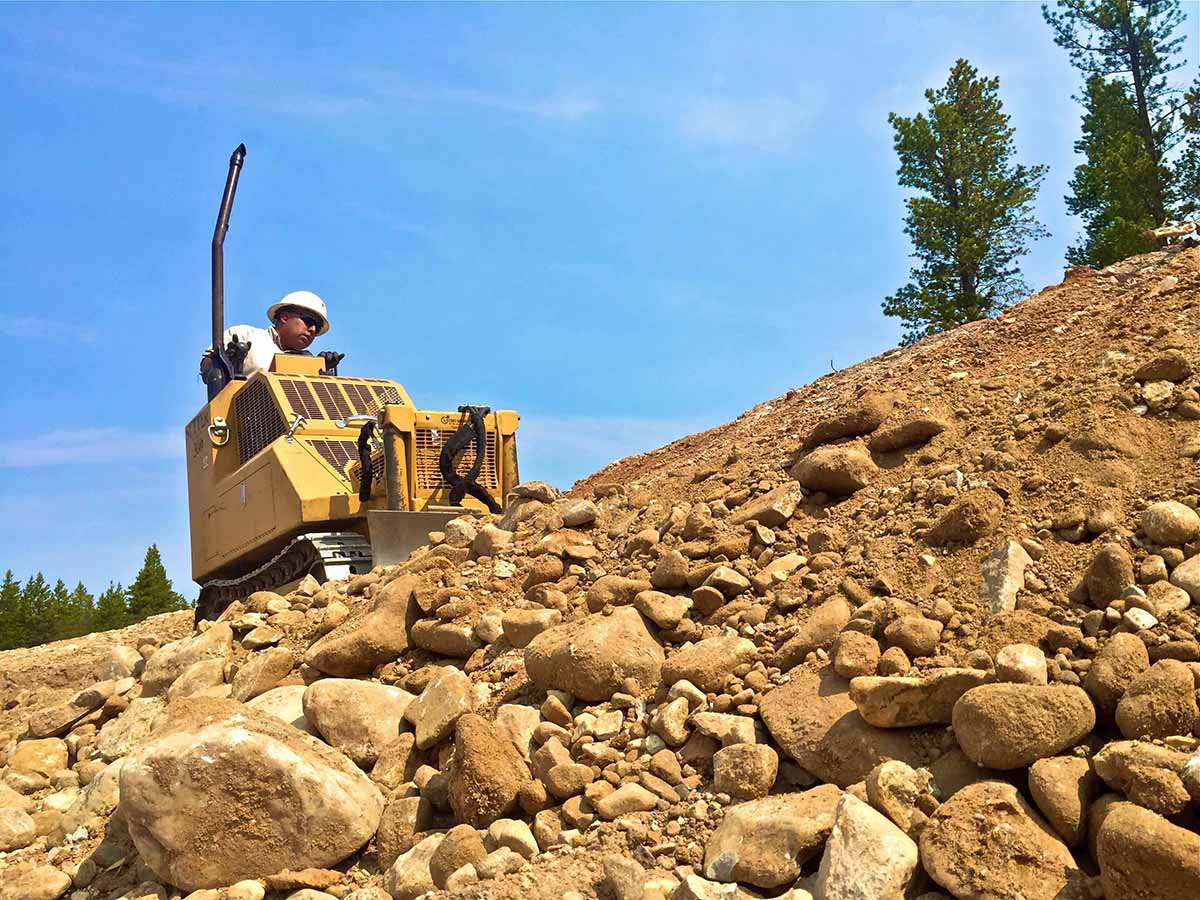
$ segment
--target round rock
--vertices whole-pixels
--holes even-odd
[[[127,757],[120,771],[120,811],[141,858],[160,880],[186,890],[229,885],[242,880],[264,877],[286,869],[330,868],[360,848],[377,831],[384,800],[377,787],[342,754],[275,718],[230,700],[188,698],[168,705],[160,730]]]
[[[1172,824],[1161,816],[1131,803],[1116,803],[1106,812],[1097,837],[1097,853],[1103,886],[1107,897],[1125,900],[1193,900],[1200,895],[1200,835]]]
[[[937,809],[919,838],[920,858],[927,873],[952,896],[980,900],[1010,900],[1019,896],[1025,900],[1081,900],[1087,896],[1084,873],[1078,868],[1068,848],[1053,836],[1052,831],[1012,785],[994,780],[967,785]]]
[[[1161,546],[1182,546],[1200,535],[1200,517],[1194,509],[1175,501],[1163,501],[1152,504],[1142,513],[1141,520],[1142,530],[1151,543]]]
[[[998,683],[979,686],[966,692],[953,707],[952,722],[955,735],[965,754],[980,766],[1003,770],[1026,767],[1040,759],[1052,756],[1079,743],[1094,727],[1096,719],[1092,701],[1082,689],[1068,685],[1042,686]]]
[[[1195,685],[1191,669],[1183,662],[1167,659],[1158,662],[1134,678],[1117,706],[1115,719],[1119,729],[1126,738],[1160,739],[1176,735],[1191,735],[1200,711],[1197,706]]]

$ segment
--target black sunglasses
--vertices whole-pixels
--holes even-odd
[[[300,319],[305,325],[318,331],[320,330],[323,324],[322,318],[312,313],[297,311],[288,311],[293,315]]]

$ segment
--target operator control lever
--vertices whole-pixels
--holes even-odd
[[[242,377],[244,369],[244,361],[252,345],[251,341],[240,341],[234,334],[225,348],[225,356],[230,365],[232,377]]]
[[[338,376],[338,364],[345,358],[345,354],[330,350],[326,350],[319,354],[324,361],[325,367],[320,374],[324,376]]]

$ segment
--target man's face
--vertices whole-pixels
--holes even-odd
[[[292,351],[306,350],[315,338],[320,326],[320,318],[315,314],[310,312],[292,309],[281,312],[277,317],[276,330],[280,345],[282,349]]]

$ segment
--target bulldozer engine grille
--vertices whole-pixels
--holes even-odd
[[[234,416],[240,461],[243,465],[276,439],[285,433],[286,427],[266,382],[259,379],[240,390],[233,400]]]
[[[441,449],[444,443],[452,437],[456,429],[432,429],[418,428],[415,432],[415,472],[417,488],[431,491],[448,490],[450,486],[441,475],[438,465]],[[496,438],[495,432],[487,432],[484,458],[478,477],[479,484],[492,492],[499,491]],[[474,464],[476,453],[476,446],[473,440],[471,445],[459,455],[455,469],[460,474],[466,474]]]
[[[355,383],[344,383],[343,385],[354,414],[361,415],[372,415],[379,409],[368,385]]]
[[[324,381],[313,381],[311,385],[326,412],[326,419],[343,419],[351,415],[350,408],[347,404],[337,384]]]
[[[293,411],[310,420],[327,418],[321,409],[307,381],[280,379],[280,383],[286,398]]]
[[[317,419],[331,420],[344,419],[352,415],[375,415],[385,404],[402,404],[403,400],[398,390],[390,385],[372,385],[362,381],[351,381],[344,379],[290,379],[280,378],[280,383],[289,404],[293,410],[310,420]]]
[[[357,447],[354,441],[316,439],[309,442],[313,449],[328,463],[335,469],[342,478],[346,480],[346,466],[352,461],[357,462]]]

